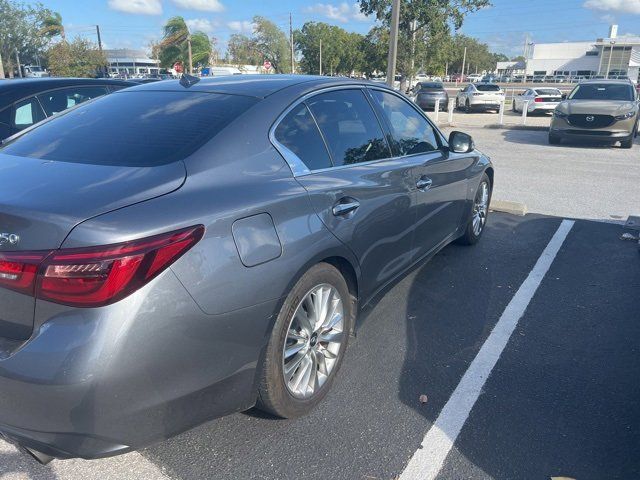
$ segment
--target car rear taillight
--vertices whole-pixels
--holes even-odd
[[[545,101],[543,98],[537,97],[534,100],[535,103],[541,103]]]
[[[0,252],[0,286],[11,290],[30,295],[34,295],[34,287],[39,265],[50,252]]]
[[[201,239],[204,233],[204,227],[200,225],[177,231],[119,244],[96,247],[57,250],[50,252],[0,253],[0,286],[36,296],[36,298],[77,307],[95,307],[107,305],[122,299],[142,287],[167,268]]]

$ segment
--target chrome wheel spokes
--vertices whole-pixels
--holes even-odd
[[[487,182],[484,181],[480,184],[474,203],[472,221],[472,225],[473,231],[476,236],[482,232],[486,221],[489,204],[489,187]]]
[[[295,311],[289,326],[283,349],[283,371],[285,383],[291,394],[298,398],[309,398],[321,387],[328,378],[336,364],[342,343],[344,339],[344,312],[342,300],[337,289],[327,283],[315,287],[306,294],[300,302]]]

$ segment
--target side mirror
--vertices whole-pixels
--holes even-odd
[[[567,94],[565,93],[563,93],[561,97],[563,99],[561,100],[566,100],[567,98]]]
[[[471,136],[465,133],[458,131],[452,131],[449,137],[449,150],[454,153],[470,153],[475,149],[475,145]]]

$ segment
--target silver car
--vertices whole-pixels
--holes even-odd
[[[494,177],[492,165],[465,133],[453,132],[447,139],[411,101],[383,85],[343,78],[267,75],[162,81],[123,90],[68,110],[11,139],[0,151],[0,433],[44,462],[54,458],[95,458],[119,454],[174,435],[204,421],[255,406],[282,418],[303,415],[324,399],[339,369],[360,311],[375,295],[417,263],[430,258],[451,241],[474,244],[484,232]]]
[[[456,108],[464,109],[468,114],[475,110],[480,110],[484,111],[489,110],[499,110],[501,105],[505,99],[505,94],[499,85],[492,83],[471,83],[459,91],[456,98]]]
[[[556,107],[563,99],[563,94],[559,89],[555,88],[530,88],[513,97],[512,108],[512,112],[521,112],[526,108],[528,113],[552,113]]]

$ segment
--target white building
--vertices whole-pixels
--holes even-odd
[[[118,49],[112,50],[105,50],[109,65],[109,73],[124,76],[151,75],[158,74],[160,69],[159,64],[159,60],[149,58],[147,53],[143,50]]]
[[[618,76],[625,75],[637,83],[640,71],[640,37],[624,36],[617,36],[617,26],[612,24],[608,38],[598,39],[594,41],[576,42],[529,44],[527,50],[525,62],[499,62],[497,68],[498,74],[509,75],[525,74],[529,76],[551,76],[555,75],[592,77],[597,76]]]

